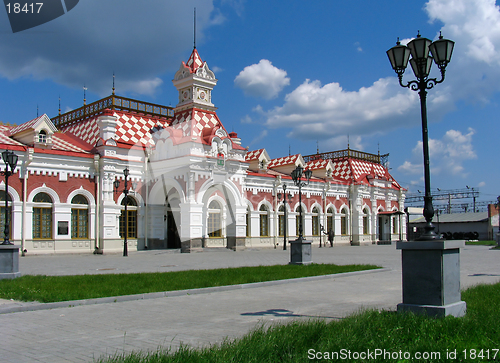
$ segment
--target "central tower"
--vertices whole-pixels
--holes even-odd
[[[211,101],[212,90],[217,83],[214,73],[209,68],[206,62],[203,62],[195,47],[187,63],[183,62],[175,75],[173,82],[179,93],[179,102],[175,109],[176,113],[187,109],[194,108],[210,111],[214,111],[217,109]]]

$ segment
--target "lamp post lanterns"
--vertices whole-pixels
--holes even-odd
[[[454,41],[443,39],[442,35],[434,42],[426,38],[422,38],[418,32],[417,37],[408,43],[408,46],[401,45],[398,38],[396,46],[387,51],[392,67],[398,76],[399,82],[401,86],[419,92],[421,108],[423,143],[424,173],[425,186],[424,207],[423,215],[426,220],[425,233],[419,238],[423,240],[433,240],[440,238],[434,231],[432,223],[432,219],[434,215],[430,183],[430,173],[427,116],[426,99],[428,89],[432,89],[435,85],[444,81],[446,67],[450,61],[454,46]],[[416,79],[403,85],[403,75],[407,66],[409,60]],[[441,79],[431,78],[429,76],[433,59],[441,72]]]
[[[283,194],[284,213],[284,239],[283,250],[286,250],[287,226],[287,210],[286,206],[287,202],[287,196],[288,198],[288,203],[291,203],[292,197],[291,193],[286,193],[286,184],[283,183],[283,193],[284,194],[278,193],[278,201],[279,203]]]
[[[128,217],[127,213],[128,195],[129,191],[128,190],[128,180],[129,170],[127,166],[123,171],[124,177],[125,175],[124,184],[124,188],[123,192],[125,197],[124,198],[124,221],[125,219],[124,237],[123,256],[128,256],[127,238],[128,236]],[[115,192],[118,192],[118,189],[120,185],[120,181],[118,179],[114,181]]]
[[[5,176],[5,215],[4,238],[3,245],[12,245],[9,239],[10,233],[10,214],[8,208],[8,180],[9,176],[13,175],[15,169],[18,161],[18,156],[11,151],[5,150],[2,154],[2,158],[5,163],[5,170],[3,173]],[[8,170],[10,165],[10,171]]]
[[[290,242],[291,248],[291,259],[290,264],[308,264],[312,262],[311,257],[311,241],[305,241],[303,237],[303,228],[302,207],[301,188],[309,184],[312,175],[312,171],[308,170],[304,171],[303,167],[298,166],[293,170],[291,175],[295,186],[299,187],[299,219],[299,234],[298,238],[294,241]],[[305,180],[301,179],[305,176]]]

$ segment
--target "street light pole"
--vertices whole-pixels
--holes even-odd
[[[9,197],[8,190],[8,178],[13,174],[17,164],[18,156],[11,151],[5,150],[2,154],[2,158],[5,163],[5,171],[1,173],[5,175],[5,215],[4,236],[4,240],[2,245],[14,245],[10,240],[10,214],[8,210],[8,201]],[[9,172],[9,165],[11,170]]]
[[[128,241],[127,242],[128,232],[128,216],[127,212],[128,196],[129,191],[128,190],[128,180],[129,170],[127,166],[123,171],[124,177],[125,175],[124,184],[124,188],[123,192],[125,197],[124,198],[124,212],[125,226],[124,237],[123,256],[128,256],[128,245],[127,247]],[[118,179],[114,181],[115,192],[118,192],[118,187],[119,189],[120,183]]]
[[[498,196],[497,199],[497,204],[496,206],[499,212],[498,214],[499,220],[498,236],[497,239],[497,247],[500,247],[500,196]]]
[[[304,171],[302,166],[297,166],[292,172],[292,178],[295,186],[299,187],[299,209],[300,207],[299,213],[300,217],[299,224],[299,240],[303,240],[303,226],[302,211],[301,192],[301,188],[309,184],[312,175],[312,171],[308,169]],[[303,176],[305,176],[306,181],[302,181]]]
[[[286,184],[283,183],[283,194],[284,214],[284,239],[283,250],[286,250],[287,227],[287,206],[286,208],[287,200],[287,196],[288,196],[290,203],[292,198],[292,197],[290,193],[286,194]],[[280,201],[281,197],[281,193],[278,193],[278,202]]]
[[[422,240],[433,240],[440,238],[435,232],[431,221],[434,215],[431,192],[430,179],[429,145],[428,136],[427,113],[426,101],[428,89],[432,89],[435,85],[444,81],[446,67],[450,61],[454,45],[454,41],[446,40],[440,35],[439,39],[433,42],[426,38],[422,38],[419,33],[416,38],[409,42],[407,46],[401,45],[398,38],[396,46],[387,51],[388,56],[392,66],[398,76],[399,83],[402,87],[410,89],[419,93],[421,108],[422,129],[425,191],[423,216],[426,220],[425,233],[419,238]],[[403,75],[407,66],[409,60],[416,79],[403,85]],[[430,71],[433,59],[441,73],[441,79],[429,78]]]

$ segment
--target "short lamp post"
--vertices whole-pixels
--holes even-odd
[[[128,195],[129,191],[128,190],[128,182],[129,170],[127,166],[123,171],[124,177],[125,175],[124,184],[124,188],[123,193],[125,197],[124,198],[124,220],[125,224],[124,233],[124,237],[123,256],[128,256],[128,248],[127,244],[128,230],[128,217],[127,213]],[[120,181],[117,179],[114,181],[115,193],[119,193]],[[119,228],[120,230],[120,225]]]
[[[5,169],[2,173],[5,177],[5,217],[4,236],[4,240],[2,245],[12,245],[9,239],[10,233],[10,214],[8,208],[8,180],[11,175],[13,175],[15,169],[17,165],[18,156],[11,151],[5,150],[2,154],[2,158],[5,163]],[[10,165],[10,171],[8,170]]]
[[[305,241],[303,237],[303,227],[302,204],[301,191],[302,187],[308,185],[310,181],[312,175],[312,171],[308,170],[304,171],[303,167],[297,166],[292,172],[291,176],[295,186],[299,187],[299,234],[298,238],[294,241],[290,242],[291,246],[291,259],[290,264],[308,264],[312,262],[311,255],[311,241]],[[305,177],[305,180],[302,178]]]
[[[283,250],[286,250],[287,236],[287,206],[286,208],[287,200],[287,196],[288,198],[288,203],[291,203],[292,197],[291,193],[286,193],[286,184],[283,183],[283,194],[282,193],[278,193],[277,198],[278,196],[278,202],[280,202],[283,195],[284,214],[284,239]]]
[[[438,40],[433,42],[426,38],[422,38],[419,33],[416,38],[410,41],[407,46],[401,45],[398,39],[397,45],[386,52],[391,64],[398,77],[400,86],[419,92],[421,109],[425,190],[423,215],[426,221],[425,231],[418,241],[408,242],[397,242],[397,249],[402,250],[402,282],[403,302],[399,304],[397,308],[398,312],[410,311],[435,316],[441,316],[452,315],[457,317],[464,316],[466,309],[466,303],[461,301],[460,282],[460,248],[464,247],[464,241],[445,241],[437,235],[432,224],[434,213],[432,202],[430,179],[429,149],[426,100],[427,90],[432,89],[435,85],[444,81],[446,68],[451,59],[455,42],[445,39],[440,35]],[[404,84],[402,78],[409,60],[416,79]],[[433,60],[441,72],[441,79],[429,78],[430,72]]]
[[[444,39],[440,34],[439,39],[433,42],[426,38],[422,38],[418,32],[417,37],[408,43],[408,46],[401,45],[398,38],[396,46],[387,51],[392,67],[398,76],[399,82],[401,86],[419,92],[421,107],[421,111],[423,142],[424,174],[425,187],[424,206],[423,216],[426,220],[425,233],[419,238],[422,240],[433,240],[440,238],[434,231],[432,220],[434,213],[431,193],[427,118],[426,98],[428,89],[432,89],[435,85],[444,81],[445,77],[445,69],[451,59],[454,46],[454,41]],[[403,83],[403,75],[407,66],[409,60],[416,79],[411,81],[406,84]],[[431,78],[429,76],[433,59],[441,73],[441,79]]]

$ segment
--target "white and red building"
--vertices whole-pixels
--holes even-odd
[[[298,233],[299,207],[303,210],[304,236],[319,243],[322,225],[325,231],[334,230],[336,244],[365,244],[404,239],[406,235],[404,208],[405,191],[392,177],[382,164],[380,155],[369,154],[349,149],[331,153],[303,157],[299,154],[271,159],[265,149],[250,151],[242,147],[240,138],[235,132],[228,133],[219,119],[212,101],[212,91],[217,82],[214,74],[194,49],[187,63],[182,63],[172,82],[179,92],[179,102],[175,108],[152,104],[113,95],[52,119],[44,115],[20,125],[0,125],[0,148],[12,150],[20,157],[15,174],[9,178],[8,197],[12,240],[29,254],[120,251],[123,247],[123,238],[126,232],[129,249],[180,248],[185,252],[200,250],[205,247],[225,247],[237,250],[249,247],[272,247],[282,243],[284,231],[293,240]],[[310,183],[302,189],[302,206],[299,206],[298,190],[289,175],[299,165],[313,172]],[[127,216],[124,212],[124,168],[129,168]],[[5,184],[3,179],[0,184],[1,223],[4,223]],[[278,193],[283,193],[283,183],[291,195],[286,204],[286,222],[283,201],[278,199]],[[120,180],[120,187],[114,191],[114,180]]]

